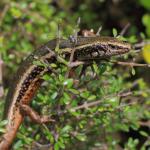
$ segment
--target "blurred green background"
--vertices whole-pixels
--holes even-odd
[[[19,131],[13,145],[13,150],[19,150],[30,149],[35,146],[39,147],[50,143],[55,150],[63,149],[82,150],[107,150],[119,149],[134,150],[138,149],[147,150],[150,144],[150,93],[149,89],[150,79],[150,72],[149,68],[142,68],[124,67],[106,63],[99,66],[94,66],[99,76],[99,80],[95,79],[86,84],[90,77],[84,77],[81,81],[83,90],[75,88],[73,84],[73,79],[65,79],[64,75],[67,69],[65,66],[61,68],[59,77],[53,78],[49,76],[44,76],[47,86],[43,86],[38,94],[32,103],[33,107],[42,113],[45,112],[49,114],[56,115],[57,124],[39,126],[26,119]],[[4,95],[1,99],[0,104],[0,110],[3,110],[4,101],[8,88],[11,87],[10,80],[17,69],[20,63],[25,57],[42,44],[56,37],[58,32],[58,23],[60,26],[60,32],[62,37],[66,38],[73,33],[74,28],[76,27],[77,19],[81,17],[80,29],[94,29],[96,32],[101,25],[102,27],[101,35],[113,36],[117,32],[118,35],[126,25],[130,22],[130,27],[127,31],[124,36],[130,43],[140,42],[144,40],[150,40],[150,0],[60,0],[0,0],[0,54],[3,61],[3,73]],[[82,104],[86,101],[89,102],[98,100],[108,96],[111,96],[104,101],[101,101],[101,104],[88,109],[80,110],[59,115],[59,111],[64,110],[69,107],[76,107]],[[124,57],[123,61],[135,61],[139,63],[146,63],[143,58],[141,53],[133,53]],[[116,93],[127,90],[132,90],[132,95],[119,99]],[[65,82],[67,85],[61,98],[56,98]],[[0,132],[4,132],[4,121],[0,122]],[[76,96],[73,100],[71,94],[67,91],[71,91]],[[0,111],[1,117],[3,111]],[[133,101],[134,105],[130,105]]]

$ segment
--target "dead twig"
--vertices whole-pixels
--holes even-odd
[[[79,110],[80,109],[88,109],[90,107],[96,106],[97,105],[103,102],[104,102],[105,99],[111,98],[116,96],[119,97],[125,97],[130,95],[133,93],[130,91],[123,93],[118,93],[110,96],[110,95],[103,98],[103,101],[102,99],[92,102],[88,102],[90,103],[85,102],[85,103],[79,106],[69,109],[69,110],[74,112],[75,111]]]
[[[2,79],[2,71],[3,61],[1,57],[1,53],[0,56],[0,98],[4,95],[4,91]]]
[[[130,26],[130,23],[126,24],[126,25],[122,30],[119,35],[122,36],[126,33]]]
[[[4,18],[9,8],[9,7],[8,3],[7,5],[5,5],[0,17],[0,26],[1,26]]]
[[[143,64],[131,62],[127,62],[115,61],[110,61],[108,62],[112,63],[125,66],[136,67],[148,67],[149,69],[150,65],[150,64]]]
[[[150,44],[150,41],[148,39],[147,41],[143,41],[139,43],[134,44],[133,47],[135,49],[140,49],[144,47],[146,45]]]

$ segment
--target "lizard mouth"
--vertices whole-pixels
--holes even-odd
[[[127,47],[120,47],[122,46],[118,47],[112,47],[112,44],[110,48],[110,46],[102,45],[93,45],[91,46],[86,47],[78,49],[77,48],[76,54],[77,58],[84,58],[82,59],[86,58],[91,59],[103,58],[113,56],[122,54],[127,53],[130,49]]]

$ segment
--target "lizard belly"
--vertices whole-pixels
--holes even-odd
[[[9,108],[7,118],[5,119],[8,119],[8,123],[6,126],[6,131],[1,140],[0,145],[0,150],[5,150],[9,149],[9,148],[12,143],[12,142],[16,135],[18,129],[20,125],[21,124],[24,117],[23,114],[20,109],[19,105],[24,104],[28,105],[32,99],[37,90],[40,86],[42,82],[42,79],[40,79],[40,75],[44,74],[45,73],[45,69],[44,68],[40,68],[36,66],[37,67],[32,68],[32,70],[28,75],[28,76],[19,82],[18,82],[17,86],[19,86],[18,90],[14,90],[16,91],[13,96],[12,99],[12,104]]]

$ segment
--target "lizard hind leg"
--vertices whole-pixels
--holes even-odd
[[[29,106],[24,104],[20,104],[20,109],[22,114],[23,112],[23,116],[24,115],[30,116],[28,117],[34,122],[40,124],[50,122],[55,122],[55,120],[51,119],[51,117],[47,115],[40,116],[38,113]]]

